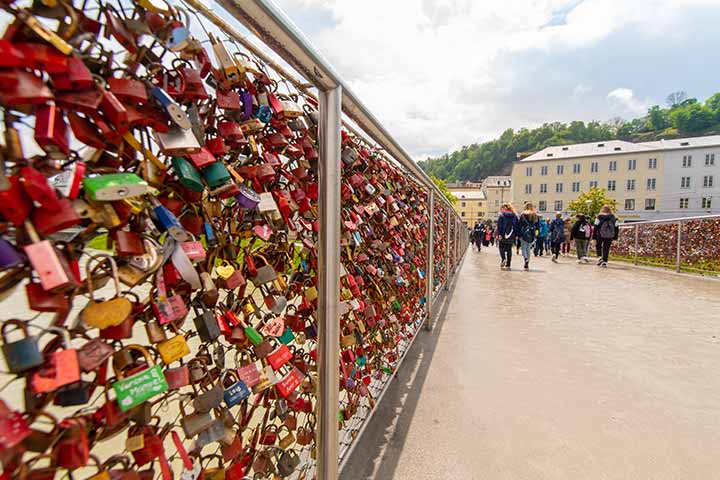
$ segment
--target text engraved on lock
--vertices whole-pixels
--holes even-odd
[[[121,411],[127,411],[151,398],[168,390],[168,385],[163,373],[159,365],[156,365],[125,379],[117,381],[113,386]]]

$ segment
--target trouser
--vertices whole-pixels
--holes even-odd
[[[545,243],[545,238],[543,237],[539,237],[536,242],[534,250],[534,253],[537,257],[537,255],[541,255],[544,253]]]
[[[586,256],[586,251],[588,240],[582,239],[575,239],[576,245],[576,249],[577,259],[581,259]]]
[[[552,242],[551,245],[552,254],[556,256],[556,257],[560,255],[561,245],[564,243],[561,241],[555,241],[557,242]]]
[[[596,255],[599,259],[602,255],[602,245],[601,240],[600,238],[596,238],[596,245],[595,243],[596,249]]]
[[[483,241],[479,238],[477,238],[475,242],[476,245],[479,252],[481,250],[482,242]]]
[[[527,260],[530,258],[531,254],[532,242],[528,242],[523,240],[521,240],[521,246],[522,256]]]
[[[507,266],[510,266],[512,255],[513,244],[510,242],[506,242],[500,241],[498,242],[500,254],[502,260],[505,261]]]
[[[561,246],[561,249],[562,253],[567,254],[569,254],[570,250],[570,243],[568,240],[564,240]]]
[[[608,262],[609,254],[611,246],[613,239],[599,239],[598,242],[600,245],[602,259],[604,262]]]

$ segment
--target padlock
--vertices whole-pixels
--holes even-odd
[[[117,380],[112,387],[116,395],[119,408],[125,412],[157,395],[168,390],[168,385],[162,370],[159,365],[154,365],[149,352],[144,347],[134,344],[126,346],[113,357],[113,368]],[[123,357],[123,354],[129,354],[133,351],[139,352],[145,360],[146,368],[125,378],[125,370],[128,366],[121,366],[122,362],[117,361]]]
[[[202,174],[205,181],[209,187],[213,189],[223,185],[231,181],[230,173],[224,163],[220,162],[215,162],[203,169]]]
[[[78,363],[81,371],[86,372],[94,371],[104,365],[106,361],[115,351],[113,347],[97,337],[87,342],[77,351]]]
[[[185,356],[191,354],[190,349],[184,336],[179,334],[158,344],[157,348],[164,363],[167,365],[179,360]]]
[[[61,159],[67,157],[70,153],[67,127],[61,111],[57,108],[55,104],[51,103],[38,107],[35,113],[36,118],[35,127],[34,138],[37,144],[52,158]]]
[[[180,183],[187,188],[194,191],[202,192],[205,188],[199,173],[192,164],[182,157],[172,157],[171,162],[174,171],[177,176]]]
[[[200,338],[204,342],[213,342],[220,336],[220,332],[218,324],[214,316],[212,311],[208,310],[202,302],[197,302],[192,305],[196,315],[193,321]]]
[[[80,378],[80,371],[77,353],[75,349],[69,348],[70,338],[68,332],[63,329],[55,327],[51,327],[46,330],[60,335],[63,344],[48,344],[53,346],[49,352],[49,361],[45,363],[41,369],[33,373],[31,380],[32,387],[35,393],[45,393],[56,390],[61,387],[78,381]],[[58,350],[57,347],[65,347]],[[44,348],[47,350],[48,346]]]
[[[256,274],[251,276],[251,280],[255,286],[259,286],[275,281],[277,278],[277,273],[264,256],[260,255],[256,257],[263,261],[263,265],[259,267],[256,267]]]
[[[200,392],[196,392],[197,396],[193,401],[194,408],[199,412],[208,412],[220,406],[223,400],[223,388],[220,382],[216,384],[208,387],[201,384]],[[195,389],[195,384],[193,384],[193,388]]]
[[[58,442],[54,445],[52,454],[55,465],[68,469],[73,469],[83,467],[88,464],[89,456],[89,444],[86,432],[86,426],[84,421],[79,418],[69,418],[62,421],[59,426],[62,433]]]
[[[227,407],[232,407],[239,404],[250,396],[250,390],[243,380],[238,375],[236,371],[232,370],[226,370],[220,378],[220,382],[223,386],[224,390],[223,394],[223,398]]]
[[[135,174],[131,173],[112,173],[86,178],[83,182],[83,187],[90,200],[103,202],[121,200],[137,197],[148,193],[149,189],[148,184],[141,178]]]
[[[132,303],[125,297],[121,295],[118,276],[117,267],[114,260],[111,256],[102,254],[91,257],[91,261],[86,264],[87,284],[90,297],[90,301],[86,307],[80,312],[80,318],[84,323],[92,328],[106,329],[106,328],[119,325],[124,322],[130,317],[132,310]],[[107,269],[108,265],[115,287],[115,295],[112,299],[98,302],[94,298],[93,280],[97,270],[102,267]],[[93,267],[93,261],[98,262]]]
[[[0,329],[0,333],[3,343],[2,349],[8,369],[13,373],[19,373],[44,364],[43,356],[38,347],[38,338],[35,336],[29,336],[26,324],[19,320],[6,320]],[[24,338],[11,342],[7,340],[7,326],[14,326],[21,330]]]

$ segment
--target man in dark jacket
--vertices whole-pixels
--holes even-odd
[[[598,263],[599,266],[607,267],[607,264],[612,241],[618,238],[619,229],[617,226],[617,219],[613,214],[609,205],[605,205],[601,210],[595,221],[595,234],[597,239],[599,256]]]
[[[511,204],[504,204],[501,208],[501,213],[498,218],[497,223],[496,237],[498,242],[501,258],[501,269],[505,269],[510,270],[511,266],[512,252],[513,244],[519,233],[518,220]]]
[[[482,243],[484,241],[485,233],[485,226],[482,222],[477,222],[472,232],[472,238],[478,250],[481,251]]]
[[[584,262],[587,263],[588,261],[586,254],[587,250],[587,244],[591,238],[592,234],[592,228],[590,224],[586,219],[585,214],[577,214],[577,220],[571,230],[571,240],[575,240],[577,258],[578,258],[577,262],[580,263]]]
[[[549,237],[551,241],[552,261],[556,263],[560,254],[561,244],[566,241],[566,238],[564,230],[564,223],[561,212],[556,212],[555,217],[549,227]]]

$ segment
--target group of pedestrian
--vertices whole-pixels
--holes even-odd
[[[488,247],[495,244],[495,236],[492,234],[493,230],[492,222],[488,221],[487,223],[479,222],[476,223],[473,229],[470,233],[470,237],[471,243],[475,244],[478,250],[481,251],[482,246]]]
[[[617,239],[618,233],[617,219],[608,205],[604,206],[593,222],[583,214],[577,214],[574,222],[568,232],[569,223],[564,220],[561,212],[557,212],[552,220],[541,217],[531,203],[526,203],[522,212],[518,216],[512,204],[503,204],[494,231],[491,235],[491,226],[479,222],[470,234],[478,249],[489,244],[483,241],[488,236],[497,240],[501,258],[501,269],[511,269],[513,249],[524,258],[524,270],[529,270],[531,255],[541,256],[548,250],[553,262],[557,263],[560,256],[569,253],[570,243],[574,241],[578,263],[588,263],[588,253],[591,241],[595,240],[597,259],[597,265],[606,267],[612,242]],[[477,239],[483,239],[479,244]]]

